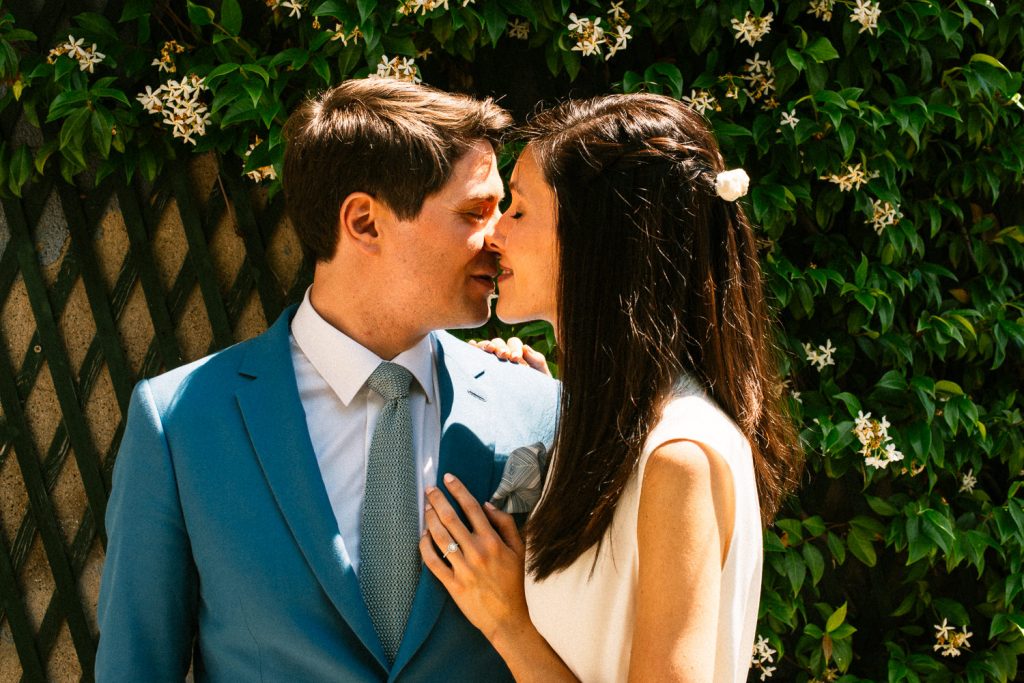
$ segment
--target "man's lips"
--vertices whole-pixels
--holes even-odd
[[[471,276],[473,280],[485,284],[489,287],[493,287],[496,273],[482,273]]]
[[[513,271],[504,266],[500,266],[497,275],[497,281],[499,282],[512,276],[513,275]]]

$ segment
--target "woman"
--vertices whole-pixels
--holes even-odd
[[[492,246],[500,255],[498,316],[511,323],[540,318],[551,322],[563,354],[561,415],[545,491],[520,540],[511,518],[487,503],[482,509],[456,479],[446,477],[445,486],[466,514],[466,526],[438,488],[428,490],[427,530],[420,547],[427,567],[441,580],[465,614],[491,641],[518,681],[591,681],[745,681],[750,662],[760,589],[762,528],[798,479],[800,466],[795,432],[785,413],[770,341],[754,235],[737,198],[746,187],[736,188],[705,122],[681,103],[663,96],[635,93],[567,103],[535,117],[524,132],[527,143],[510,181],[511,204],[496,228]]]

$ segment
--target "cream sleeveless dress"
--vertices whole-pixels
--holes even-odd
[[[730,466],[735,490],[735,523],[721,581],[714,679],[715,683],[746,682],[755,635],[763,560],[760,514],[750,446],[733,421],[693,382],[681,380],[673,397],[667,403],[643,450],[637,475],[628,483],[603,542],[595,565],[593,547],[567,568],[538,583],[527,576],[526,595],[531,617],[536,627],[572,671],[584,683],[627,681],[634,624],[638,571],[637,521],[641,485],[645,466],[651,452],[668,441],[683,439],[696,441],[718,453]]]

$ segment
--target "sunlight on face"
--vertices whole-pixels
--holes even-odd
[[[554,191],[544,178],[528,145],[517,162],[510,181],[511,202],[495,229],[493,244],[499,255],[500,274],[498,280],[499,295],[496,311],[499,318],[510,323],[540,319],[555,325],[557,314],[558,258],[557,245],[557,205]]]

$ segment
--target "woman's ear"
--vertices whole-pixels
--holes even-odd
[[[343,242],[351,242],[355,247],[370,253],[377,253],[379,249],[379,222],[382,217],[382,212],[386,210],[373,196],[363,192],[353,192],[346,197],[339,210],[339,225],[340,231],[339,248]]]

